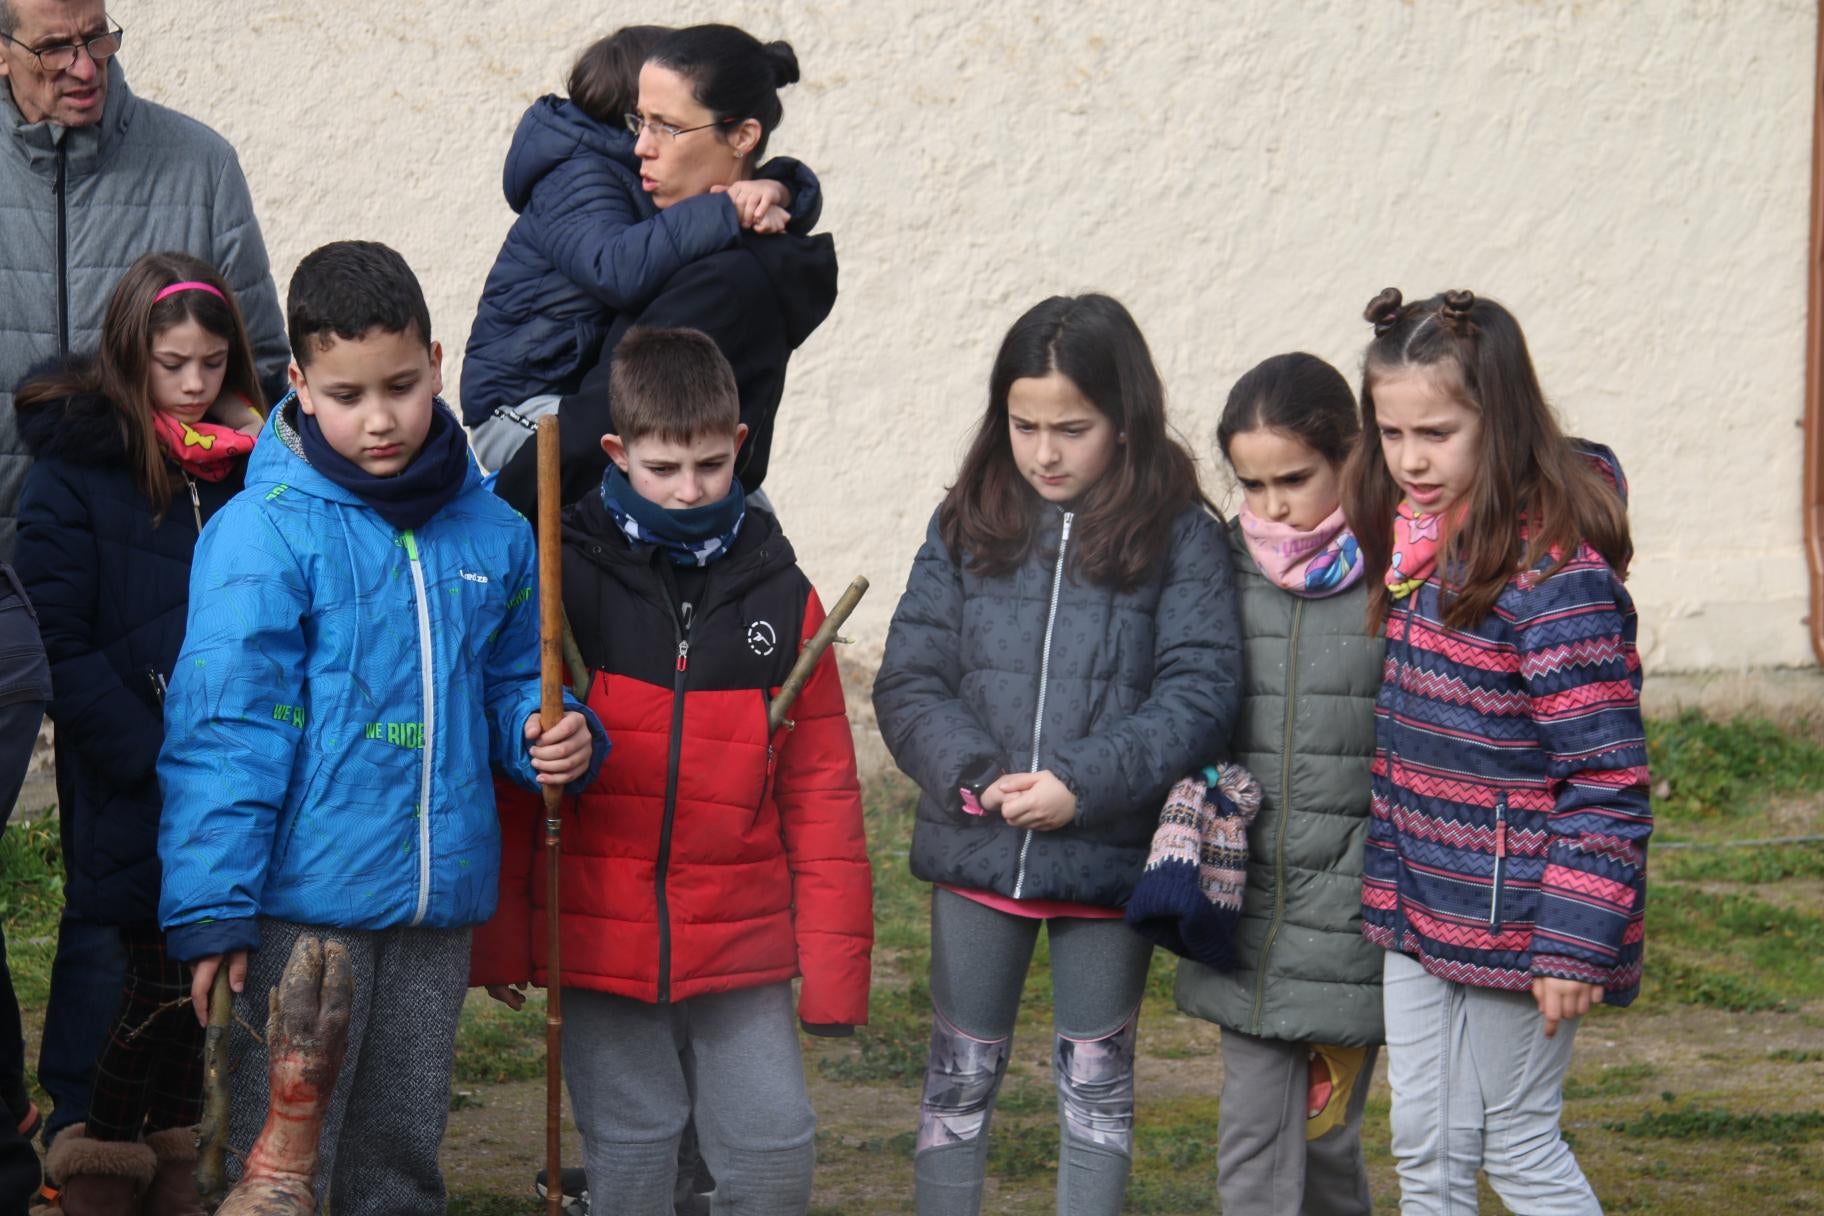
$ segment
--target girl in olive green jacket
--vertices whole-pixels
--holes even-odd
[[[1246,679],[1232,754],[1260,780],[1264,803],[1249,832],[1249,862],[1234,972],[1220,973],[1186,959],[1179,966],[1176,996],[1181,1010],[1221,1025],[1224,1081],[1217,1137],[1222,1210],[1277,1216],[1342,1216],[1371,1210],[1359,1133],[1364,1100],[1382,1031],[1381,952],[1360,936],[1362,849],[1369,817],[1369,772],[1374,749],[1373,704],[1381,682],[1382,641],[1366,634],[1361,558],[1340,509],[1340,473],[1360,427],[1351,390],[1336,369],[1310,354],[1294,353],[1267,359],[1235,384],[1218,427],[1217,441],[1245,496],[1231,538],[1243,629]]]

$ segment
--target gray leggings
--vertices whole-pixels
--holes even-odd
[[[1045,921],[1008,915],[939,888],[933,893],[931,987],[935,1015],[915,1160],[916,1210],[919,1216],[975,1216],[980,1210],[986,1163],[988,1125],[1008,1057],[1021,994],[1040,926],[1048,926],[1054,998],[1054,1068],[1062,1139],[1056,1209],[1061,1216],[1114,1216],[1120,1210],[1131,1165],[1134,1060],[1138,1010],[1152,947],[1118,919],[1059,918]]]

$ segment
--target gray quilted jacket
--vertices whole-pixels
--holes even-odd
[[[1247,669],[1245,697],[1233,739],[1234,757],[1260,779],[1264,803],[1250,830],[1248,874],[1236,944],[1242,966],[1225,975],[1188,960],[1179,963],[1176,994],[1180,1010],[1257,1037],[1303,1042],[1362,1044],[1383,1042],[1380,978],[1384,952],[1362,938],[1360,910],[1363,846],[1368,824],[1375,699],[1381,683],[1383,641],[1364,633],[1365,588],[1361,585],[1330,598],[1306,599],[1280,589],[1260,574],[1236,528],[1232,538]]]
[[[141,255],[155,251],[182,251],[214,263],[235,292],[244,315],[262,383],[269,393],[282,386],[288,354],[284,323],[248,188],[232,147],[208,126],[130,93],[118,60],[111,60],[104,116],[94,127],[68,128],[49,122],[25,123],[6,87],[0,86],[0,351],[0,560],[10,560],[14,545],[17,500],[30,462],[15,426],[11,397],[19,381],[40,362],[68,353],[94,351],[109,296],[123,272]]]
[[[933,520],[894,616],[873,696],[880,729],[898,765],[922,788],[911,852],[911,869],[921,879],[1026,898],[1063,899],[1111,907],[1123,906],[1142,870],[1165,792],[1180,776],[1212,758],[1229,735],[1240,699],[1239,638],[1227,545],[1220,523],[1200,506],[1187,509],[1171,522],[1171,542],[1160,568],[1134,590],[1121,592],[1075,580],[1069,562],[1071,514],[1047,506],[1038,542],[1022,567],[1005,576],[987,577],[966,570],[944,546]],[[958,785],[1002,772],[1050,769],[1078,795],[1078,821],[1051,833],[1017,830],[996,815],[972,816],[962,811]]]

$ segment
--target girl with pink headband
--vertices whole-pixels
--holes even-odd
[[[89,1120],[61,1131],[46,1162],[66,1212],[130,1212],[161,1216],[199,1215],[192,1130],[200,1116],[202,1033],[187,1006],[187,969],[167,957],[156,920],[160,881],[155,839],[162,806],[154,765],[163,737],[162,692],[183,641],[192,553],[210,515],[238,491],[262,420],[253,403],[261,400],[249,340],[233,297],[213,268],[189,256],[163,253],[143,256],[126,272],[109,301],[98,351],[28,380],[14,397],[20,435],[35,458],[21,497],[16,567],[37,609],[51,671],[68,902],[87,921],[118,925],[128,965],[122,1002],[99,1061]]]

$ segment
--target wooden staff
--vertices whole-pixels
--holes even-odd
[[[229,1134],[229,1093],[227,1059],[228,1039],[232,1022],[233,996],[229,981],[229,969],[225,958],[216,974],[211,990],[210,1013],[204,1044],[205,1102],[200,1124],[199,1160],[197,1174],[198,1191],[212,1211],[226,1192],[226,1158]]]
[[[556,727],[564,713],[562,689],[565,624],[562,599],[559,434],[556,414],[541,416],[536,430],[537,460],[541,690],[540,719],[544,732]],[[563,1194],[561,1178],[562,1096],[561,1055],[560,865],[562,785],[544,785],[544,841],[547,860],[547,1109],[547,1216],[560,1216]]]
[[[810,678],[821,656],[838,638],[838,631],[852,613],[869,587],[868,579],[858,576],[853,580],[800,653],[779,693],[769,707],[769,736],[788,723],[787,712]]]

